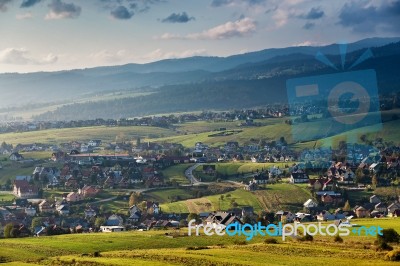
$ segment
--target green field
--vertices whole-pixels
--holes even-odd
[[[20,143],[21,144],[41,143],[50,144],[58,144],[76,140],[81,141],[88,141],[92,139],[100,139],[106,142],[112,142],[125,140],[126,141],[135,141],[138,136],[149,138],[160,138],[175,135],[174,131],[167,129],[156,127],[140,126],[118,127],[95,126],[93,127],[70,128],[60,129],[54,129],[17,133],[8,133],[0,134],[0,142],[6,141],[6,143],[15,145]]]
[[[166,181],[177,182],[181,184],[189,184],[189,182],[187,178],[185,177],[184,173],[186,169],[193,165],[194,164],[177,164],[179,165],[174,165],[169,167],[164,170],[161,170],[165,178],[166,176]]]
[[[153,190],[145,193],[145,195],[146,199],[153,200],[162,203],[166,203],[170,202],[175,199],[178,199],[183,200],[193,198],[193,195],[186,189],[177,188],[175,189],[171,189]]]
[[[47,237],[16,239],[0,239],[0,260],[7,265],[219,265],[322,265],[387,265],[397,265],[397,263],[385,261],[384,257],[387,251],[376,251],[373,243],[376,237],[354,235],[343,237],[343,243],[334,242],[333,237],[316,235],[313,242],[303,242],[290,238],[283,242],[280,237],[276,237],[278,244],[267,244],[263,243],[266,237],[257,236],[247,243],[244,236],[187,236],[187,230],[178,231],[168,230],[157,231],[79,234]],[[400,233],[400,225],[399,218],[385,219],[357,219],[354,223],[369,226],[380,226],[384,228],[393,228]],[[165,236],[166,233],[181,237],[170,238]],[[396,250],[400,248],[399,244],[393,245]]]
[[[246,191],[242,188],[227,193],[187,200],[161,204],[161,207],[164,212],[176,213],[201,212],[206,212],[218,210],[227,210],[232,208],[231,201],[233,200],[237,203],[239,208],[245,206],[253,206],[256,213],[257,212],[263,210],[272,210],[276,211],[281,209],[298,210],[306,200],[312,197],[309,191],[303,186],[288,184],[276,184],[272,185],[268,185],[266,189],[263,189],[252,192]],[[221,200],[221,195],[224,195],[223,200]]]

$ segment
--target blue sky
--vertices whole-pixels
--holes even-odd
[[[0,0],[0,72],[23,72],[48,71],[130,63],[144,63],[169,58],[178,58],[198,55],[211,56],[224,56],[269,48],[299,45],[320,45],[345,41],[350,42],[369,37],[400,36],[400,0],[354,0],[350,1],[336,0],[172,0]]]

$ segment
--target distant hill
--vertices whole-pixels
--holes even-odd
[[[64,120],[82,119],[131,117],[171,112],[194,111],[210,109],[223,110],[238,108],[247,108],[264,105],[270,103],[287,103],[286,88],[286,80],[290,78],[317,75],[338,72],[319,62],[309,55],[299,54],[292,54],[273,58],[261,62],[244,64],[228,70],[204,75],[202,81],[188,83],[163,86],[157,89],[154,94],[132,98],[127,98],[114,100],[72,104],[63,106],[52,112],[47,112],[35,118],[41,120]],[[398,72],[400,65],[400,42],[370,49],[375,56],[351,70],[373,68],[377,73],[379,92],[385,94],[400,91],[400,76]],[[361,49],[348,54],[346,68],[357,60],[366,49]],[[340,64],[340,56],[329,56],[336,65]]]

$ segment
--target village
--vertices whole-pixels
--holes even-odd
[[[248,145],[240,146],[238,142],[231,141],[220,147],[216,148],[198,141],[193,148],[188,149],[179,144],[169,143],[141,143],[139,138],[135,145],[128,143],[108,144],[97,138],[86,142],[73,141],[56,147],[39,144],[10,146],[5,143],[1,145],[2,154],[8,156],[8,160],[33,170],[30,175],[16,176],[2,189],[14,195],[13,203],[0,206],[0,219],[3,237],[16,237],[88,232],[106,232],[130,230],[143,230],[186,227],[189,220],[196,219],[198,223],[228,224],[238,221],[242,223],[254,223],[259,221],[265,224],[280,222],[289,223],[293,222],[343,220],[353,217],[396,217],[400,215],[400,199],[396,186],[400,170],[400,147],[392,146],[379,149],[360,144],[342,144],[338,150],[327,148],[307,149],[299,153],[290,149],[284,138],[262,145]],[[278,183],[283,183],[307,187],[312,196],[296,209],[268,209],[256,213],[253,206],[241,206],[234,204],[228,209],[215,208],[207,212],[198,213],[164,212],[159,202],[146,198],[146,191],[174,188],[181,188],[189,191],[199,185],[206,186],[219,183],[234,184],[236,188],[251,192],[265,189]],[[229,176],[217,172],[216,167],[230,162],[256,164],[268,163],[269,167],[254,170]],[[360,191],[371,191],[377,187],[393,187],[395,193],[384,198],[374,195],[357,201],[357,205],[350,207],[349,200],[351,195]],[[177,165],[187,165],[185,173],[188,182],[184,184],[171,180],[163,174],[163,170]],[[51,158],[41,161],[25,158],[19,153],[45,149],[52,151]],[[107,203],[116,200],[126,203],[126,212],[115,212],[111,209],[107,209]]]

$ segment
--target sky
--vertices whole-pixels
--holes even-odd
[[[0,0],[0,73],[11,72],[20,72],[55,71],[109,65],[118,65],[130,63],[145,63],[170,58],[180,58],[194,56],[226,56],[271,48],[305,45],[321,45],[340,42],[351,42],[370,37],[387,37],[400,36],[400,0],[203,0]]]

